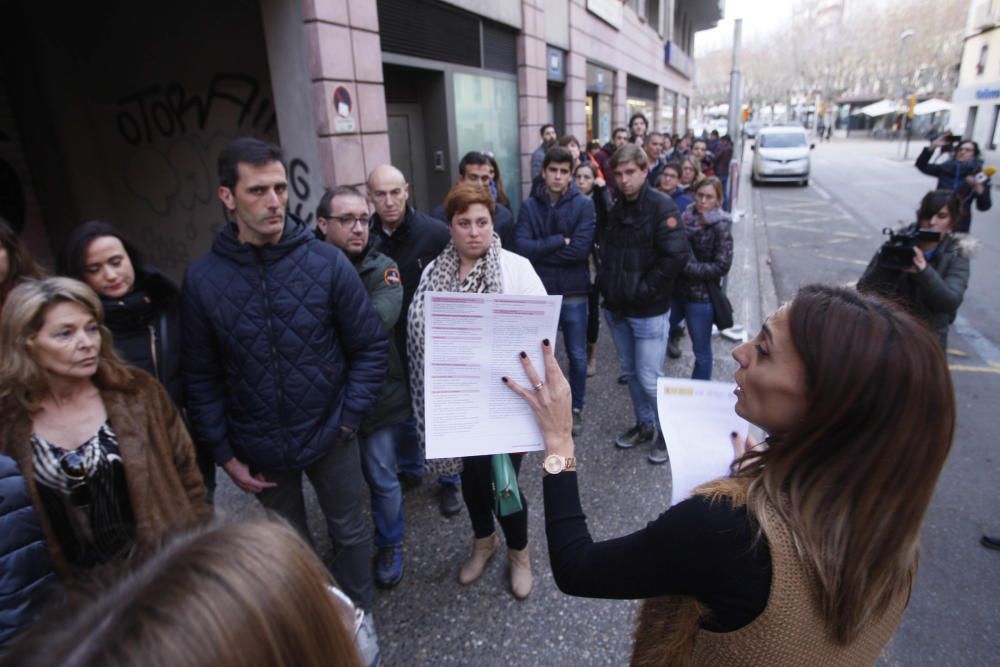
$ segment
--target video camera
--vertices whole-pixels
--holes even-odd
[[[895,232],[888,228],[883,228],[883,234],[889,235],[889,240],[884,243],[878,254],[878,264],[886,269],[901,270],[914,266],[914,254],[913,249],[921,242],[940,242],[942,233],[929,229],[922,229],[912,225],[901,232]]]
[[[943,152],[954,152],[964,139],[960,136],[956,136],[949,131],[944,134],[941,138],[945,143],[941,146],[940,150]]]

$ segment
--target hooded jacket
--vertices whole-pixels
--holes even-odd
[[[388,348],[382,325],[353,266],[338,248],[318,240],[302,222],[289,214],[279,242],[260,247],[240,242],[235,224],[226,225],[217,236],[210,252],[188,267],[181,298],[183,374],[188,413],[196,441],[212,450],[216,463],[223,464],[235,456],[256,471],[301,470],[327,453],[341,439],[341,425],[356,429],[373,406],[386,372]]]
[[[537,191],[521,205],[515,230],[513,251],[529,259],[543,283],[548,294],[585,295],[590,293],[589,256],[594,243],[596,228],[596,216],[593,201],[585,196],[571,183],[566,191],[554,203],[545,190]]]
[[[901,302],[910,312],[924,321],[946,348],[948,327],[954,320],[967,288],[970,274],[970,260],[978,246],[978,242],[965,234],[950,233],[946,235],[936,248],[923,271],[913,273],[887,268],[879,264],[877,251],[857,284],[858,290],[875,292],[893,300]],[[918,223],[913,223],[907,228],[911,229]]]

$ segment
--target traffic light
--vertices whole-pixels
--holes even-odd
[[[742,115],[742,119],[744,123],[749,121],[750,117],[751,117],[752,111],[750,107],[747,107],[743,109]]]
[[[907,115],[908,119],[912,120],[914,116],[914,112],[917,101],[916,95],[910,95],[908,98],[908,108]]]

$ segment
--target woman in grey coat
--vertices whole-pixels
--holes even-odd
[[[959,202],[951,191],[935,190],[924,195],[917,213],[917,221],[902,231],[912,231],[916,229],[937,231],[940,235],[939,241],[919,241],[913,249],[913,265],[901,269],[888,267],[880,259],[881,249],[874,256],[857,285],[859,290],[875,292],[900,303],[923,321],[939,338],[943,349],[947,348],[948,327],[955,318],[968,284],[970,272],[970,259],[978,243],[966,235],[954,232],[960,216]]]

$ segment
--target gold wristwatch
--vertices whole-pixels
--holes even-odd
[[[576,471],[575,457],[565,457],[555,454],[549,454],[543,461],[543,468],[546,473],[554,475],[566,471]]]

